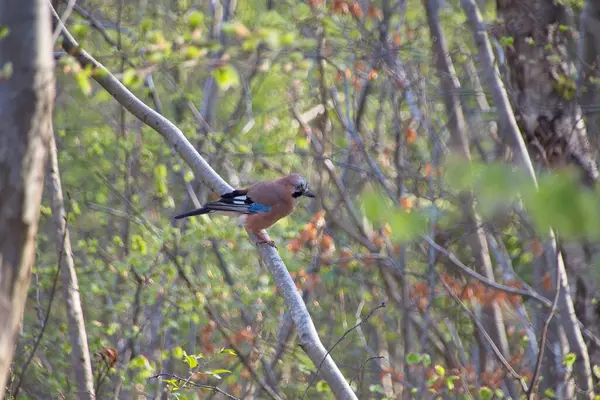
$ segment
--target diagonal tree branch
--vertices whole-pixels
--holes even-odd
[[[232,191],[232,187],[224,181],[202,157],[178,128],[167,119],[153,110],[136,97],[103,66],[90,55],[82,49],[64,26],[62,31],[63,41],[63,49],[78,60],[83,67],[91,66],[93,70],[92,77],[123,106],[141,121],[159,133],[169,145],[173,147],[194,172],[194,174],[212,190],[221,194]],[[337,399],[357,399],[345,378],[319,339],[317,331],[305,305],[288,271],[277,250],[267,245],[259,245],[258,250],[259,254],[273,277],[276,284],[286,303],[298,332],[298,341],[313,363],[317,365],[324,359],[323,365],[321,369],[321,376],[329,385]],[[251,239],[257,239],[251,234]]]

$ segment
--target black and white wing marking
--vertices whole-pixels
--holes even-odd
[[[219,200],[207,203],[204,207],[184,213],[178,215],[173,218],[178,219],[192,216],[210,213],[220,213],[255,214],[263,212],[267,212],[271,210],[271,206],[266,206],[252,201],[247,195],[247,191],[243,190],[233,190],[235,191],[222,195]]]

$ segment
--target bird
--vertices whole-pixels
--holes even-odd
[[[261,231],[268,228],[284,217],[288,216],[299,202],[301,197],[316,198],[315,194],[308,189],[307,180],[301,175],[294,172],[279,179],[258,182],[246,189],[237,189],[221,195],[220,199],[207,203],[203,207],[177,215],[173,218],[178,219],[205,214],[223,215],[237,217],[237,222],[248,231],[254,233],[258,239],[257,244],[267,244],[276,248],[275,242],[271,240],[268,234]]]

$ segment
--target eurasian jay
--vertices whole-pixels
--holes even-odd
[[[259,182],[246,189],[233,191],[222,195],[220,199],[209,203],[202,207],[173,217],[179,219],[192,216],[210,213],[237,217],[238,223],[247,230],[255,234],[259,240],[257,244],[265,243],[276,248],[274,243],[267,234],[260,231],[268,228],[291,213],[299,201],[302,195],[313,199],[316,195],[308,189],[306,180],[299,174],[293,173],[276,180]]]

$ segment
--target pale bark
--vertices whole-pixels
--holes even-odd
[[[52,55],[52,32],[47,3],[43,0],[0,0],[0,26],[9,28],[8,35],[0,40],[0,67],[6,71],[6,65],[11,64],[12,74],[0,80],[0,181],[0,322],[0,400],[2,399],[24,309],[32,268],[35,258],[35,246],[47,148],[50,133],[54,90],[54,63]]]
[[[438,0],[425,0],[428,22],[433,46],[432,53],[435,59],[438,73],[440,78],[452,144],[451,147],[467,162],[471,162],[471,157],[465,119],[459,97],[460,86],[449,52],[445,37],[441,28],[438,15]],[[488,246],[480,217],[474,207],[473,196],[472,192],[461,193],[461,206],[470,226],[469,230],[475,232],[469,236],[469,243],[479,272],[490,280],[495,281],[493,268]],[[498,302],[484,307],[484,311],[481,317],[484,326],[489,332],[499,350],[505,358],[509,358],[509,347],[501,308]],[[515,386],[508,380],[507,383],[511,396],[518,397]]]
[[[599,155],[600,136],[598,114],[598,92],[599,86],[597,81],[600,77],[600,6],[596,0],[587,0],[580,18],[580,39],[579,43],[578,56],[579,63],[578,67],[579,99],[582,109],[582,113],[595,154],[597,160]]]
[[[93,376],[83,313],[80,296],[77,274],[74,262],[64,206],[57,151],[54,135],[50,135],[48,173],[46,180],[46,185],[51,203],[51,208],[56,231],[56,248],[62,263],[61,270],[61,280],[67,313],[68,331],[71,347],[71,361],[77,387],[77,398],[82,399],[95,399]]]
[[[486,74],[486,79],[498,111],[500,131],[516,156],[518,162],[523,168],[535,187],[537,187],[537,178],[522,135],[520,131],[504,85],[499,76],[488,36],[484,28],[481,15],[474,0],[460,0],[467,15],[469,24],[474,34],[475,43],[477,47],[481,65]],[[586,398],[594,398],[594,392],[588,351],[576,318],[567,275],[562,256],[558,250],[554,233],[550,230],[546,256],[546,260],[555,260],[555,262],[546,262],[546,269],[551,273],[556,270],[555,279],[560,279],[560,295],[558,303],[561,324],[569,341],[570,349],[577,357],[575,364],[576,381],[579,389],[586,393]]]
[[[232,187],[224,181],[202,157],[178,128],[168,120],[151,109],[129,91],[105,68],[78,46],[74,39],[63,29],[63,48],[77,59],[82,66],[91,65],[98,72],[93,75],[94,79],[102,86],[124,107],[140,120],[159,133],[169,145],[174,148],[204,184],[214,191],[221,194],[233,191]],[[259,254],[272,275],[277,286],[284,299],[289,310],[297,330],[299,343],[317,368],[322,363],[320,370],[320,375],[329,385],[337,399],[353,399],[357,398],[339,369],[319,339],[318,334],[306,307],[286,267],[276,249],[267,245],[260,245],[258,249]],[[256,239],[251,233],[251,238],[255,243]]]

